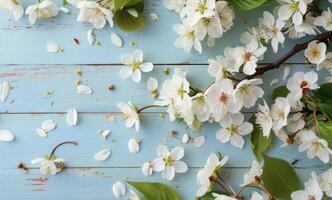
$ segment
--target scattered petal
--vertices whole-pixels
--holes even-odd
[[[52,120],[46,120],[41,124],[41,128],[45,130],[45,132],[49,132],[55,129],[56,127],[56,123]]]
[[[101,136],[103,139],[107,139],[108,135],[112,132],[109,130],[100,130],[99,132]]]
[[[158,14],[154,13],[150,13],[150,18],[154,21],[159,21],[160,19]]]
[[[48,136],[46,131],[45,130],[41,128],[37,128],[36,131],[36,132],[40,137],[44,137],[43,138]]]
[[[128,143],[128,148],[131,153],[135,154],[139,152],[140,150],[140,140],[133,138],[131,138]]]
[[[78,85],[77,88],[77,93],[80,94],[89,95],[93,93],[93,91],[89,86],[85,85]]]
[[[286,80],[290,73],[290,67],[284,67],[284,71],[282,72],[284,72],[283,76],[283,80]]]
[[[199,136],[194,139],[194,144],[196,147],[200,147],[204,144],[206,139],[205,140],[205,136]]]
[[[87,33],[87,38],[90,45],[92,45],[95,41],[94,31],[91,29],[92,30],[88,30]]]
[[[153,77],[149,77],[148,81],[147,82],[147,86],[148,90],[152,92],[152,91],[157,90],[158,86],[158,81],[157,79]]]
[[[128,9],[127,12],[131,15],[136,18],[138,17],[138,13],[136,9],[132,8]]]
[[[120,48],[123,46],[123,42],[121,38],[118,34],[114,33],[112,33],[111,36],[111,40],[114,45]]]
[[[0,102],[4,102],[6,99],[9,93],[10,87],[9,82],[7,81],[3,81],[0,86]]]
[[[13,141],[15,138],[14,134],[7,130],[0,130],[0,141],[7,142]]]
[[[144,175],[145,176],[151,176],[153,172],[153,166],[151,162],[152,161],[148,161],[144,163],[142,167],[142,172]]]
[[[60,50],[60,48],[58,44],[52,41],[49,41],[47,44],[47,51],[51,53],[58,53]]]
[[[111,152],[110,148],[107,148],[101,151],[96,154],[95,153],[94,159],[98,161],[103,161],[107,160],[110,156]]]
[[[279,82],[279,80],[275,78],[276,79],[274,79],[270,82],[270,86],[272,86],[277,83]]]
[[[189,139],[190,138],[188,134],[184,134],[182,138],[182,143],[184,144],[188,143]]]
[[[113,193],[116,198],[120,198],[124,196],[126,193],[126,186],[121,182],[119,181],[115,183],[112,188],[113,188]]]
[[[67,124],[70,126],[75,126],[77,122],[77,112],[75,108],[72,108],[68,110],[66,118]]]

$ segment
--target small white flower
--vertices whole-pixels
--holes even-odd
[[[332,170],[331,168],[325,171],[321,174],[319,176],[319,181],[321,189],[323,190],[328,197],[332,197]]]
[[[283,20],[289,20],[287,19],[292,18],[292,22],[296,25],[298,25],[302,24],[303,20],[303,15],[305,15],[307,10],[307,5],[308,1],[306,0],[280,0],[280,1],[282,4],[279,9],[278,12],[278,16]]]
[[[289,118],[287,126],[287,130],[291,133],[294,133],[304,128],[305,124],[304,117],[303,119],[303,114],[301,113],[295,113],[297,114],[293,114],[291,118]]]
[[[91,46],[95,41],[95,37],[93,29],[87,31],[87,36],[88,42]]]
[[[211,112],[211,110],[207,102],[206,96],[201,93],[199,93],[192,97],[193,99],[191,107],[193,114],[195,114],[197,118],[200,122],[204,122],[208,120],[210,116]]]
[[[211,17],[215,15],[215,10],[214,10],[216,6],[216,1],[214,0],[188,0],[186,6],[186,13],[188,17],[187,19],[191,21],[189,22],[191,26],[195,25],[199,20],[203,18],[207,18]]]
[[[325,43],[323,42],[318,43],[316,40],[309,43],[308,46],[305,51],[305,56],[310,62],[310,63],[318,65],[322,63],[325,60],[326,56],[326,48],[327,48]]]
[[[239,55],[243,55],[245,51],[244,48],[245,47],[233,47],[235,48],[230,47],[226,47],[224,50],[224,54],[226,61],[227,68],[229,72],[239,72],[241,66],[243,65],[244,61],[245,61],[243,56],[239,56]]]
[[[53,41],[49,41],[48,43],[47,41],[47,51],[51,53],[57,53],[61,51],[62,50],[57,43]]]
[[[202,49],[201,42],[204,38],[204,37],[203,33],[197,30],[192,26],[189,25],[185,19],[184,24],[176,24],[173,26],[173,30],[177,33],[179,34],[179,36],[176,40],[175,43],[175,47],[179,48],[183,48],[186,53],[190,53],[193,47],[200,55],[202,53]]]
[[[257,63],[263,55],[267,49],[267,48],[263,46],[259,46],[258,42],[253,40],[248,44],[246,45],[243,52],[242,51],[242,55],[244,62],[243,72],[248,75],[251,75],[255,73],[256,72],[257,64]]]
[[[277,132],[283,127],[287,125],[287,118],[290,111],[290,105],[287,98],[282,97],[278,97],[275,101],[275,102],[271,107],[271,117],[273,121],[273,127],[272,127],[275,132]]]
[[[140,150],[140,145],[141,141],[140,140],[135,138],[131,138],[128,142],[128,148],[131,153],[135,154],[139,152]]]
[[[103,161],[107,160],[110,156],[111,155],[111,151],[110,148],[105,148],[107,149],[104,149],[99,152],[95,154],[94,159],[97,161]]]
[[[77,118],[78,118],[76,109],[74,108],[72,108],[68,110],[66,118],[67,124],[70,126],[75,126],[77,123]]]
[[[332,31],[332,13],[330,9],[331,8],[327,8],[327,11],[323,11],[321,16],[318,16],[315,20],[315,25],[317,26],[321,26],[327,31]]]
[[[229,30],[233,25],[233,23],[235,16],[234,10],[229,6],[227,1],[220,0],[215,3],[215,6],[216,14],[219,19],[219,21],[223,29],[223,32],[225,32]]]
[[[234,95],[237,102],[242,105],[246,108],[250,108],[254,106],[258,98],[262,98],[264,94],[264,92],[258,85],[264,84],[262,79],[254,79],[248,80],[246,79],[237,84],[237,85],[234,91]]]
[[[209,66],[208,67],[208,72],[210,76],[215,77],[215,81],[216,80],[222,79],[227,77],[227,73],[226,73],[229,69],[227,63],[226,64],[226,59],[221,55],[219,56],[217,56],[216,59],[208,59]]]
[[[64,166],[65,159],[61,158],[55,158],[53,155],[50,159],[48,156],[44,156],[46,157],[42,157],[31,160],[31,165],[40,164],[40,173],[45,175],[46,174],[50,174],[54,175],[62,170]]]
[[[271,115],[270,110],[267,104],[264,99],[264,105],[258,105],[257,113],[255,114],[256,120],[256,124],[258,124],[262,130],[265,137],[269,137],[273,124],[272,118]]]
[[[184,149],[181,147],[176,147],[171,150],[171,153],[165,145],[159,145],[157,148],[157,154],[158,158],[154,159],[153,162],[153,170],[157,172],[162,172],[162,177],[168,180],[172,180],[174,177],[176,172],[177,173],[183,173],[187,172],[188,169],[187,164],[180,160],[184,155]]]
[[[24,9],[23,7],[18,1],[14,0],[0,0],[0,8],[2,8],[8,11],[13,14],[16,21],[22,17],[24,13]]]
[[[94,1],[79,1],[77,5],[76,5],[80,10],[80,12],[77,18],[77,21],[89,22],[94,24],[94,28],[99,29],[103,28],[106,24],[107,21],[109,23],[112,28],[113,26],[113,21],[112,17],[113,17],[112,11],[107,8],[102,7],[100,4]]]
[[[295,39],[304,37],[306,35],[316,35],[316,32],[320,32],[319,30],[314,23],[316,18],[313,15],[313,13],[307,13],[305,17],[305,19],[302,24],[298,25],[294,25],[296,26],[290,28],[289,32],[289,36],[291,39]]]
[[[121,55],[121,62],[127,66],[122,67],[119,74],[120,74],[120,77],[124,79],[129,77],[131,76],[133,81],[137,83],[140,82],[141,78],[141,71],[144,72],[149,72],[153,70],[153,64],[149,62],[143,62],[143,52],[140,50],[136,50],[131,54],[126,53]]]
[[[113,188],[113,193],[116,198],[120,198],[124,196],[126,193],[126,188],[125,184],[119,181],[114,184],[113,185],[112,190]]]
[[[245,140],[244,142],[243,136],[247,135],[251,133],[253,129],[253,125],[251,123],[247,122],[242,122],[244,121],[244,117],[242,113],[238,113],[234,114],[227,114],[224,118],[220,120],[220,124],[222,128],[217,131],[216,136],[219,141],[223,143],[228,143],[226,142],[230,141],[232,145],[238,148],[242,149],[244,145]]]
[[[323,139],[317,137],[313,131],[304,129],[298,133],[298,137],[300,144],[299,148],[299,152],[307,151],[307,158],[312,159],[317,156],[317,157],[325,163],[328,163],[330,159],[330,154],[332,154],[332,151],[329,149],[327,141]]]
[[[241,105],[238,104],[233,96],[233,86],[234,88],[232,81],[229,79],[223,79],[221,80],[216,82],[208,89],[207,94],[207,101],[212,111],[215,121],[220,121],[226,114],[227,113],[236,113],[241,109]]]
[[[203,145],[204,145],[205,141],[206,141],[205,136],[199,136],[193,139],[195,140],[193,142],[195,146],[199,148],[200,147]]]
[[[209,156],[205,165],[204,168],[200,169],[197,174],[196,179],[197,177],[197,182],[200,186],[200,187],[196,193],[196,196],[201,197],[207,193],[210,189],[212,187],[210,187],[212,183],[210,181],[211,176],[216,176],[218,172],[217,170],[219,170],[225,165],[228,160],[228,157],[226,156],[224,157],[220,160],[216,154],[212,153]]]
[[[321,200],[323,196],[323,194],[321,190],[315,174],[313,172],[312,174],[312,178],[303,185],[305,185],[305,189],[304,190],[300,190],[293,192],[292,192],[291,196],[292,200]]]
[[[210,37],[214,38],[218,38],[222,36],[223,34],[223,30],[218,17],[216,16],[213,16],[209,17],[201,18],[195,26],[195,30],[196,32],[200,32],[201,35],[202,33],[202,37],[205,37],[207,35]]]
[[[13,141],[15,138],[14,134],[7,130],[0,130],[0,141],[7,142]]]
[[[318,75],[315,72],[311,71],[306,73],[302,72],[297,72],[288,80],[287,87],[290,92],[287,97],[292,107],[296,107],[296,106],[303,95],[303,93],[308,92],[308,91],[318,89],[319,87],[317,84],[318,79]]]
[[[151,176],[153,173],[153,163],[150,161],[148,161],[144,163],[142,167],[142,172],[144,176]]]
[[[9,93],[10,87],[10,85],[8,81],[3,81],[0,85],[0,102],[4,102],[7,98]]]
[[[117,106],[121,111],[123,113],[123,117],[126,123],[126,127],[130,127],[135,126],[136,131],[138,132],[140,127],[139,115],[136,107],[130,102],[127,103],[129,104],[122,103],[118,103]]]
[[[80,94],[89,95],[93,93],[93,91],[91,87],[87,85],[78,85],[77,88],[77,93]]]
[[[190,136],[188,134],[184,134],[182,137],[182,143],[185,144],[189,142]]]
[[[36,19],[42,20],[50,18],[57,16],[59,12],[57,7],[55,3],[53,1],[49,0],[44,0],[40,2],[40,3],[28,6],[26,9],[25,13],[28,15],[29,15],[29,22],[32,26],[35,23]]]
[[[252,163],[252,165],[250,171],[245,174],[244,176],[244,180],[243,184],[240,185],[242,186],[249,184],[257,182],[256,181],[256,177],[260,177],[262,174],[262,167],[255,159]]]
[[[281,30],[285,25],[285,22],[280,19],[281,18],[275,19],[274,16],[269,12],[265,11],[263,14],[263,18],[261,19],[260,20],[260,33],[261,37],[266,41],[264,42],[271,42],[272,47],[275,53],[278,51],[278,46],[280,42],[282,45],[285,39],[285,38]]]
[[[118,34],[114,33],[112,33],[111,36],[111,40],[114,45],[120,48],[123,46],[123,42],[121,38]]]

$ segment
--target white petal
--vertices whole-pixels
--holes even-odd
[[[42,122],[41,127],[43,129],[47,132],[49,132],[55,129],[56,127],[56,123],[52,120],[46,120]]]
[[[68,110],[66,118],[67,124],[70,126],[75,126],[77,122],[77,112],[75,108],[72,108]]]
[[[153,64],[149,62],[145,62],[147,63],[142,63],[140,66],[141,71],[145,72],[149,72],[153,70]]]
[[[194,145],[197,147],[201,147],[205,142],[205,136],[199,136],[195,138],[194,141]]]
[[[136,18],[138,17],[138,13],[136,9],[132,8],[128,9],[127,12],[131,15]]]
[[[3,81],[0,86],[0,102],[4,102],[6,99],[9,93],[10,87],[9,82],[7,81]]]
[[[111,153],[111,152],[110,148],[107,148],[101,151],[96,154],[95,153],[94,159],[98,161],[103,161],[109,158]]]
[[[189,135],[188,134],[184,134],[182,138],[182,143],[185,143],[183,144],[188,143],[189,139]]]
[[[176,147],[172,149],[170,155],[171,153],[172,158],[175,160],[180,160],[184,155],[184,151],[183,147]]]
[[[139,152],[140,150],[140,141],[138,139],[132,138],[131,138],[128,143],[128,148],[131,153],[135,154]]]
[[[0,130],[0,141],[9,142],[14,140],[15,138],[14,134],[7,130]]]
[[[141,78],[141,71],[139,70],[135,70],[132,75],[132,80],[137,83],[140,82]]]
[[[38,128],[37,127],[36,132],[40,137],[47,137],[47,133],[44,129],[40,128]]]
[[[145,176],[151,176],[153,172],[153,169],[150,161],[146,162],[145,162],[142,167],[142,172],[144,175]]]
[[[173,179],[175,175],[175,171],[174,167],[166,167],[164,171],[162,173],[162,177],[168,180],[172,180]]]
[[[150,13],[150,18],[154,21],[159,21],[159,19],[160,19],[158,14],[154,13]]]
[[[153,91],[157,89],[158,87],[158,81],[157,79],[153,77],[149,77],[148,81],[147,82],[147,86],[148,90],[152,92]]]
[[[60,51],[60,48],[57,43],[53,42],[54,41],[49,41],[47,44],[47,51],[51,53],[56,53]]]
[[[77,93],[80,94],[89,95],[93,93],[93,91],[89,86],[85,85],[78,85],[77,88]]]
[[[174,166],[176,173],[183,173],[187,172],[188,169],[187,164],[182,161],[176,161],[174,165]]]
[[[111,36],[111,40],[114,45],[120,48],[123,46],[123,42],[121,38],[118,34],[114,33],[112,33]]]
[[[119,181],[114,184],[113,185],[112,190],[113,188],[113,193],[116,198],[120,198],[124,196],[126,193],[126,188],[125,184]]]
[[[94,32],[91,28],[91,30],[87,31],[87,36],[88,42],[91,46],[95,41],[95,39]]]

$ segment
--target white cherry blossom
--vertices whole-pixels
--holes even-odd
[[[215,15],[215,7],[216,1],[214,0],[187,0],[186,9],[186,13],[188,17],[190,26],[192,26],[196,24],[200,19],[204,18],[208,18]]]
[[[244,182],[240,185],[242,186],[253,183],[256,183],[257,182],[256,177],[260,177],[261,176],[263,171],[262,172],[262,167],[255,159],[252,163],[252,165],[250,171],[245,174],[244,177]]]
[[[244,52],[244,47],[239,47],[240,46],[236,47],[233,48],[231,47],[226,47],[224,50],[224,54],[226,61],[227,68],[229,72],[239,72],[240,68],[243,64],[245,61],[243,56],[239,56],[239,55],[243,55],[245,51]]]
[[[228,160],[228,157],[226,156],[224,157],[220,160],[216,154],[212,153],[208,156],[208,157],[207,161],[204,167],[198,171],[196,178],[197,178],[197,182],[200,186],[200,187],[196,193],[196,196],[201,197],[204,195],[209,191],[211,184],[214,184],[211,181],[210,177],[212,176],[216,176],[219,170],[225,165]]]
[[[255,114],[256,120],[256,125],[257,123],[262,130],[265,137],[269,137],[273,124],[272,118],[271,116],[270,109],[264,99],[264,105],[258,105],[257,113]]]
[[[24,13],[24,9],[22,5],[16,0],[0,0],[0,8],[2,8],[8,11],[13,14],[16,21],[22,17]]]
[[[244,142],[243,136],[247,135],[251,133],[253,129],[253,125],[251,123],[247,122],[242,122],[244,121],[244,117],[242,113],[237,113],[235,114],[227,114],[222,120],[221,118],[220,124],[222,128],[217,131],[216,136],[219,141],[223,143],[226,143],[230,141],[232,145],[238,148],[242,149],[244,145],[245,141]]]
[[[243,72],[248,75],[251,75],[255,73],[256,71],[257,66],[257,62],[258,62],[265,52],[267,48],[263,46],[259,46],[259,44],[255,41],[253,40],[245,46],[244,50],[241,55],[242,55],[244,62]]]
[[[210,118],[211,110],[207,102],[206,96],[201,93],[199,93],[192,97],[193,99],[191,106],[191,107],[193,114],[195,114],[197,118],[200,122],[204,122],[208,120]]]
[[[323,69],[325,69],[329,71],[330,72],[332,72],[332,52],[330,52],[326,54],[326,58],[323,62],[318,65],[318,70]]]
[[[126,127],[130,127],[135,126],[136,131],[138,132],[140,127],[140,123],[139,116],[136,106],[135,106],[130,102],[127,103],[129,104],[122,103],[118,103],[117,106],[121,111],[123,114],[123,119],[125,120],[126,126]]]
[[[325,193],[328,197],[332,197],[332,170],[331,168],[325,171],[321,174],[319,176],[319,182],[321,190],[325,192]]]
[[[295,25],[294,27],[290,27],[289,33],[289,37],[292,39],[302,38],[303,37],[307,35],[316,35],[316,32],[319,32],[319,30],[314,23],[316,18],[314,17],[312,13],[307,13],[305,17],[305,20],[299,25]]]
[[[187,172],[188,168],[186,163],[180,160],[181,159],[183,158],[184,154],[184,149],[181,147],[177,147],[173,148],[170,152],[168,149],[165,145],[159,145],[157,148],[157,154],[158,158],[154,159],[152,163],[153,165],[153,170],[157,172],[162,172],[162,177],[168,180],[172,180],[174,177],[176,172],[177,173],[183,173]]]
[[[46,174],[50,174],[54,175],[62,170],[64,166],[65,159],[61,158],[55,158],[54,156],[50,157],[46,156],[44,157],[42,157],[31,160],[31,164],[33,165],[38,164],[40,165],[40,173],[45,175]]]
[[[262,98],[264,94],[264,92],[258,85],[264,84],[262,79],[252,79],[248,80],[246,79],[238,83],[234,91],[234,95],[236,100],[239,104],[244,106],[246,108],[250,108],[254,106],[258,98]]]
[[[329,149],[327,141],[316,136],[314,132],[312,130],[302,129],[298,134],[298,139],[300,143],[299,149],[299,152],[307,151],[307,156],[310,160],[311,159],[315,158],[316,156],[325,163],[329,163],[330,158],[329,158],[332,153],[331,149]]]
[[[120,77],[124,79],[129,77],[131,76],[133,81],[137,83],[140,82],[141,78],[141,72],[149,72],[153,70],[153,64],[149,62],[144,62],[143,59],[143,54],[142,50],[135,50],[132,54],[126,53],[121,55],[121,61],[125,66],[121,68],[120,72],[119,73]]]
[[[294,200],[313,200],[313,199],[317,200],[321,200],[323,196],[323,194],[321,190],[315,174],[313,172],[312,177],[312,178],[303,185],[305,185],[305,189],[303,190],[299,190],[291,193],[291,199]]]
[[[208,89],[207,94],[207,101],[212,111],[215,121],[220,121],[228,112],[231,113],[237,113],[241,108],[241,107],[236,101],[233,95],[233,86],[234,88],[232,81],[229,79],[223,79],[221,80],[216,82]]]
[[[327,48],[325,43],[323,42],[319,42],[315,40],[309,43],[308,46],[305,51],[305,56],[309,61],[310,63],[318,65],[322,63],[325,60],[326,56],[326,48]]]
[[[287,121],[288,115],[290,111],[290,105],[287,98],[282,97],[278,97],[275,101],[275,102],[271,107],[271,117],[273,121],[273,127],[274,132],[278,132],[281,128],[287,125]]]
[[[229,6],[228,2],[223,0],[219,0],[221,1],[216,1],[215,6],[216,14],[218,18],[219,16],[219,21],[222,27],[223,31],[224,32],[228,31],[233,25],[233,22],[235,18],[235,14],[233,9]]]
[[[303,117],[303,113],[296,113],[292,115],[293,116],[289,118],[287,126],[287,130],[291,133],[294,133],[304,128],[305,124],[305,122]]]
[[[285,40],[285,38],[281,30],[285,26],[285,22],[282,20],[278,18],[279,19],[275,19],[275,18],[270,12],[266,11],[263,14],[263,18],[260,19],[260,33],[261,37],[266,41],[264,42],[271,42],[272,47],[275,53],[278,51],[278,48],[280,42],[282,45]]]
[[[218,17],[216,16],[210,16],[212,17],[207,17],[201,18],[195,26],[195,30],[196,32],[200,32],[202,35],[202,37],[205,37],[207,35],[210,37],[214,38],[218,38],[222,36],[223,34],[223,30]]]
[[[222,79],[227,77],[227,73],[226,73],[228,69],[228,64],[227,66],[226,59],[221,55],[219,56],[217,56],[216,59],[208,59],[208,64],[209,62],[208,68],[208,72],[210,76],[215,77],[215,81],[216,80]]]
[[[331,8],[327,8],[327,10],[322,12],[321,16],[318,16],[315,20],[315,24],[316,26],[320,26],[324,28],[327,31],[332,31],[332,13],[330,9]]]
[[[291,18],[293,23],[296,25],[298,25],[302,24],[303,20],[303,15],[306,13],[307,9],[308,0],[280,0],[280,4],[281,2],[282,4],[278,10],[278,16],[283,20],[287,20]]]
[[[58,7],[56,5],[53,1],[49,0],[44,0],[39,3],[32,5],[28,6],[26,9],[25,13],[28,15],[29,15],[29,22],[32,26],[34,24],[37,19],[42,20],[54,17],[58,15],[59,11]]]

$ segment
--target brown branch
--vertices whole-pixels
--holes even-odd
[[[63,145],[68,144],[72,144],[77,145],[79,144],[75,141],[67,141],[63,142],[55,146],[49,156],[50,159],[54,154],[56,150],[56,149]]]
[[[306,42],[300,44],[296,44],[291,51],[290,51],[280,58],[280,59],[273,63],[267,65],[263,67],[259,68],[256,69],[256,73],[252,75],[245,76],[242,80],[247,79],[251,79],[264,74],[266,72],[273,69],[279,68],[282,64],[295,55],[300,52],[306,49],[309,43],[315,40],[319,41],[320,42],[328,42],[329,39],[332,39],[332,31],[328,31],[330,32],[321,33],[323,34],[318,35],[310,40]]]

